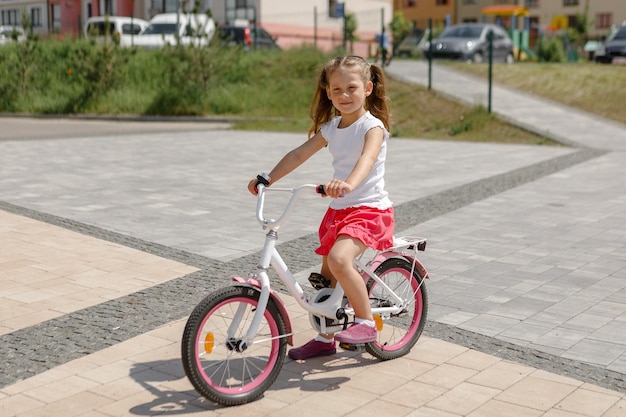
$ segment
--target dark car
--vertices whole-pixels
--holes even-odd
[[[622,25],[613,33],[609,36],[603,44],[599,45],[594,54],[594,58],[596,62],[604,63],[621,62],[626,62],[626,25]]]
[[[218,36],[226,45],[238,45],[247,50],[256,48],[261,49],[281,49],[277,44],[275,38],[270,35],[267,31],[260,27],[242,26],[223,26],[218,28]]]
[[[513,63],[514,59],[513,48],[513,43],[507,32],[501,27],[493,24],[471,23],[465,23],[448,27],[437,37],[432,40],[432,59],[440,58],[444,59],[463,60],[469,62],[485,62],[488,58],[488,51],[489,45],[487,36],[490,30],[493,32],[493,62],[500,62]],[[429,44],[426,42],[423,49],[424,57],[429,58]]]

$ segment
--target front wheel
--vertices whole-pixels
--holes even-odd
[[[480,52],[475,52],[472,57],[470,62],[477,63],[482,63],[484,60],[483,54]]]
[[[274,302],[270,299],[255,336],[249,341],[245,336],[256,311],[260,293],[258,289],[244,286],[233,286],[221,289],[207,296],[192,312],[187,322],[182,339],[182,360],[185,373],[196,390],[210,400],[228,406],[244,404],[260,397],[276,380],[284,362],[287,344],[285,322]]]
[[[412,263],[403,258],[390,258],[379,265],[375,273],[390,289],[404,301],[404,309],[399,313],[389,315],[378,320],[378,337],[377,341],[365,345],[367,352],[381,360],[390,360],[406,355],[419,339],[425,325],[427,315],[428,303],[426,288],[417,268],[413,268]],[[395,304],[389,296],[389,292],[371,278],[367,285],[371,307],[389,307]]]

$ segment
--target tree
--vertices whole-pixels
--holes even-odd
[[[393,40],[393,50],[395,50],[399,43],[412,31],[413,27],[413,23],[405,18],[401,11],[396,11],[389,25],[391,32]]]
[[[577,13],[576,18],[576,23],[575,28],[576,30],[584,41],[588,41],[589,32],[589,28],[592,24],[592,21],[589,16],[589,0],[587,0],[585,4],[584,13]]]
[[[358,27],[358,23],[356,17],[354,13],[345,13],[345,40],[350,43],[350,53],[353,53],[353,45],[354,41],[359,40],[355,33]]]

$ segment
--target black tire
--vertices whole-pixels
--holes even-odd
[[[476,63],[482,63],[484,62],[484,58],[482,53],[480,52],[475,52],[472,57],[471,60],[471,62]]]
[[[245,346],[244,337],[256,310],[260,293],[259,289],[243,286],[233,286],[220,289],[208,296],[198,304],[189,317],[183,335],[181,348],[183,367],[188,378],[196,390],[207,399],[226,406],[245,404],[258,398],[274,383],[283,366],[287,345],[285,322],[274,302],[270,299],[256,335],[249,345]],[[227,331],[238,308],[242,309],[243,314],[239,324],[231,339],[227,335]]]
[[[412,272],[412,263],[403,258],[390,258],[379,265],[375,272],[382,280],[388,286],[406,302],[406,308],[399,314],[391,316],[382,320],[383,326],[379,329],[377,342],[365,344],[366,351],[380,360],[390,360],[407,355],[420,337],[426,322],[428,306],[428,299],[425,284],[416,267]],[[371,278],[367,285],[371,306],[391,306],[392,302],[388,297],[387,292]]]

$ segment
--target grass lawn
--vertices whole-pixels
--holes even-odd
[[[310,47],[252,53],[234,48],[167,48],[156,50],[127,49],[81,41],[54,42],[34,41],[18,45],[9,45],[0,49],[0,111],[29,114],[135,114],[172,116],[183,115],[233,117],[242,119],[233,126],[240,129],[299,132],[305,136],[310,124],[309,109],[321,65],[333,56]],[[396,137],[551,145],[556,144],[546,138],[505,123],[482,107],[469,105],[444,97],[422,86],[408,84],[387,77],[392,119],[391,134]],[[622,107],[626,100],[626,66],[585,63],[567,64],[517,63],[494,66],[494,78],[496,82],[527,93],[548,98],[626,124],[626,112]],[[487,78],[487,64],[450,63],[441,64]]]
[[[387,77],[388,87],[387,93],[391,100],[392,120],[391,134],[397,137],[435,139],[544,145],[559,145],[553,141],[519,128],[502,121],[482,107],[472,107],[441,96],[423,86],[410,85]],[[250,130],[285,131],[306,133],[310,123],[307,112],[303,111],[300,116],[268,119],[261,117],[236,123],[234,128]],[[310,81],[312,95],[315,84],[314,79]]]
[[[517,63],[513,65],[493,65],[493,81],[526,93],[536,95],[616,121],[626,124],[626,111],[623,106],[626,102],[626,65],[607,65],[591,63],[568,63],[564,64],[544,63]],[[488,77],[488,64],[469,64],[456,62],[447,64],[453,68],[486,78]]]

